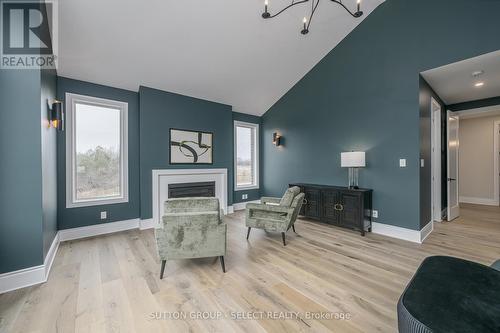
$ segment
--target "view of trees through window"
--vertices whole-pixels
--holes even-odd
[[[120,110],[92,105],[84,104],[76,104],[75,115],[75,139],[76,157],[75,164],[76,170],[75,192],[77,200],[86,200],[100,198],[116,197],[121,195],[120,181],[121,177],[120,148]]]
[[[241,126],[236,126],[237,156],[237,164],[236,168],[237,176],[237,186],[249,186],[254,185],[254,160],[253,162],[254,154],[254,141],[255,129]]]

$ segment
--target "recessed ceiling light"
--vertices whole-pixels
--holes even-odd
[[[477,82],[476,84],[475,82],[475,87],[482,87],[484,84],[484,82]]]
[[[480,71],[476,71],[472,73],[472,77],[475,77],[476,78],[484,74],[484,71],[482,70],[478,70]]]

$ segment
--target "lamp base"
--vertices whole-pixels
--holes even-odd
[[[359,173],[358,168],[352,167],[350,167],[348,171],[349,171],[348,176],[349,176],[348,181],[348,188],[351,189],[359,189],[358,185],[359,177]]]

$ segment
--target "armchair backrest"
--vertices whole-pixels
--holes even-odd
[[[291,223],[294,223],[300,211],[304,200],[305,194],[303,193],[298,193],[300,194],[296,195],[292,203],[291,207],[295,208],[294,209],[291,219]]]
[[[292,204],[294,199],[300,192],[300,188],[296,186],[295,186],[287,189],[280,201],[280,206],[292,207],[291,206]]]
[[[220,213],[219,206],[219,201],[217,198],[209,197],[190,197],[188,198],[174,198],[166,200],[164,204],[164,213],[179,213],[202,212],[216,212]]]

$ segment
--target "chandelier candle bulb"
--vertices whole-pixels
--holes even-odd
[[[319,0],[313,0],[311,1],[307,0],[303,0],[297,1],[293,0],[289,5],[285,6],[280,10],[278,10],[275,14],[271,15],[267,10],[268,0],[264,0],[265,10],[262,14],[262,18],[267,19],[274,18],[284,12],[288,9],[295,6],[313,2],[310,15],[308,15],[309,19],[309,23],[306,16],[303,20],[303,28],[300,32],[304,35],[308,34],[309,30],[308,29],[312,21],[314,15],[319,4]],[[361,10],[361,0],[357,0],[357,11],[353,12],[340,0],[330,0],[340,6],[353,17],[356,18],[362,17],[363,13]]]

